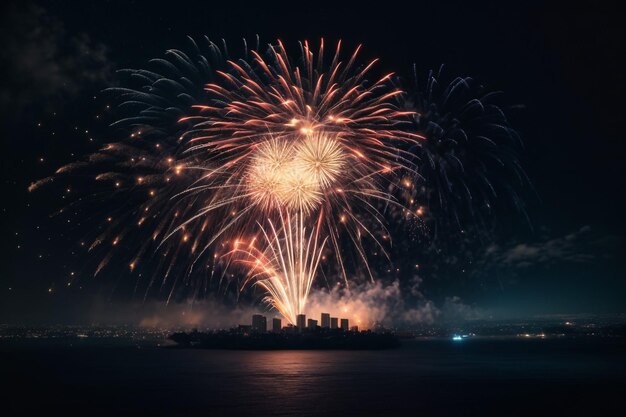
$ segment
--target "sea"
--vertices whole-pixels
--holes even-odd
[[[457,341],[445,338],[404,340],[401,348],[381,351],[241,351],[170,349],[152,341],[118,340],[0,340],[0,412],[4,416],[383,416],[626,416],[626,339],[606,337],[521,338],[517,337],[485,338],[476,337]]]

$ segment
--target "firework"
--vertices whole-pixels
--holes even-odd
[[[503,196],[508,197],[521,212],[525,213],[518,189],[530,184],[517,156],[522,145],[519,135],[511,126],[503,110],[498,104],[500,93],[488,90],[471,77],[457,77],[448,82],[443,82],[442,69],[437,73],[429,73],[423,88],[418,88],[417,76],[414,72],[414,86],[410,91],[408,108],[414,110],[413,121],[415,131],[420,132],[424,138],[418,146],[410,147],[416,158],[417,172],[410,180],[412,186],[404,187],[406,199],[414,201],[422,211],[421,216],[428,215],[437,226],[451,225],[458,230],[486,222],[494,216],[494,206]]]
[[[244,266],[247,277],[240,285],[245,286],[254,283],[268,293],[267,301],[290,320],[303,311],[324,250],[333,250],[337,267],[347,284],[346,264],[342,252],[347,243],[353,248],[360,265],[371,275],[363,242],[366,238],[384,250],[385,221],[376,203],[398,204],[388,190],[402,172],[413,172],[411,147],[418,146],[422,136],[405,129],[413,112],[402,110],[399,101],[404,93],[391,83],[392,73],[369,81],[376,60],[360,65],[359,48],[344,57],[340,41],[328,59],[323,40],[316,52],[305,42],[300,45],[301,60],[291,61],[281,41],[268,47],[267,53],[246,49],[239,60],[228,59],[225,46],[220,48],[208,40],[203,49],[192,41],[192,52],[168,51],[167,59],[154,60],[155,70],[126,70],[135,86],[110,90],[123,98],[121,109],[130,114],[113,125],[131,137],[108,145],[79,163],[60,168],[58,176],[79,170],[92,172],[97,182],[109,186],[122,204],[106,217],[110,227],[94,239],[92,250],[109,241],[111,249],[96,268],[97,273],[118,253],[119,243],[133,235],[143,240],[128,264],[134,272],[142,260],[159,249],[159,271],[146,285],[146,295],[162,276],[161,289],[169,285],[169,299],[182,278],[186,287],[207,288],[206,282],[194,284],[195,265],[205,265],[210,271],[203,274],[213,277],[216,266],[220,266],[222,279],[236,265]],[[244,251],[239,246],[249,235],[256,235],[255,245]],[[132,222],[140,233],[129,233],[128,224]],[[241,261],[242,254],[254,262]]]
[[[311,171],[316,169],[316,162],[304,159],[309,156],[292,143],[295,141],[286,138],[272,139],[261,144],[252,156],[250,166],[247,173],[247,190],[252,197],[253,202],[268,212],[285,207],[292,210],[308,212],[318,207],[322,197],[324,182]],[[310,141],[305,139],[302,143],[307,143]]]

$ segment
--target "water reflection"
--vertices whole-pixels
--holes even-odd
[[[210,367],[214,369],[229,368],[229,375],[244,376],[237,381],[240,392],[240,397],[245,399],[246,406],[258,407],[260,415],[316,415],[339,410],[346,412],[358,408],[356,393],[361,392],[360,385],[372,385],[371,377],[365,375],[376,352],[318,351],[282,351],[216,352],[204,351],[205,359],[209,364],[219,357],[222,362]],[[210,376],[206,382],[212,384]],[[309,405],[303,410],[304,403]]]
[[[15,349],[0,355],[0,377],[5,377],[5,398],[25,415],[39,415],[52,409],[67,410],[67,394],[71,393],[73,410],[92,410],[95,403],[101,409],[99,415],[128,415],[130,410],[137,410],[136,415],[277,416],[352,415],[375,416],[440,416],[477,414],[536,415],[536,402],[543,402],[542,414],[571,415],[586,411],[585,415],[618,415],[601,408],[622,399],[626,372],[625,346],[621,339],[565,339],[520,341],[516,340],[475,340],[460,344],[448,340],[407,343],[400,349],[388,351],[228,351],[149,349],[98,347],[34,349]],[[30,392],[38,401],[25,402],[17,400],[23,392]],[[587,398],[588,410],[571,400],[576,398]],[[34,380],[23,375],[38,375]]]

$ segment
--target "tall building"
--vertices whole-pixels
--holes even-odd
[[[281,319],[279,318],[273,318],[272,323],[272,328],[273,332],[277,333],[281,331]]]
[[[349,330],[349,320],[347,319],[342,318],[340,322],[340,326],[342,330],[347,331]]]
[[[315,330],[317,327],[317,320],[313,319],[308,319],[307,328],[310,330]]]
[[[331,317],[330,319],[330,314],[326,313],[321,313],[321,327],[324,328],[330,328],[330,323]]]
[[[306,325],[306,315],[304,314],[298,314],[296,318],[296,324],[298,328],[300,331],[304,329]]]
[[[265,333],[267,330],[267,324],[266,317],[258,314],[256,314],[252,316],[252,331],[257,332]]]
[[[337,329],[338,327],[338,318],[336,317],[331,317],[330,320],[330,328],[333,329]]]

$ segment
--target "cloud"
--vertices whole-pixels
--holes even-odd
[[[463,302],[461,298],[456,296],[446,298],[441,309],[441,314],[442,320],[454,322],[469,320],[476,320],[484,318],[487,316],[486,312],[481,309]]]
[[[0,50],[0,63],[5,73],[5,86],[0,93],[0,109],[3,113],[20,114],[29,110],[49,107],[63,99],[75,97],[88,86],[107,81],[112,71],[107,49],[105,45],[92,39],[85,33],[72,34],[68,33],[62,21],[50,15],[39,5],[14,5],[7,7],[0,19],[0,38],[4,47]]]
[[[597,236],[590,226],[584,226],[579,229],[566,235],[558,237],[545,238],[537,242],[521,242],[512,243],[503,247],[494,244],[486,248],[483,263],[490,267],[494,266],[508,268],[522,268],[559,263],[585,263],[592,262],[606,255],[604,248],[611,238]]]

